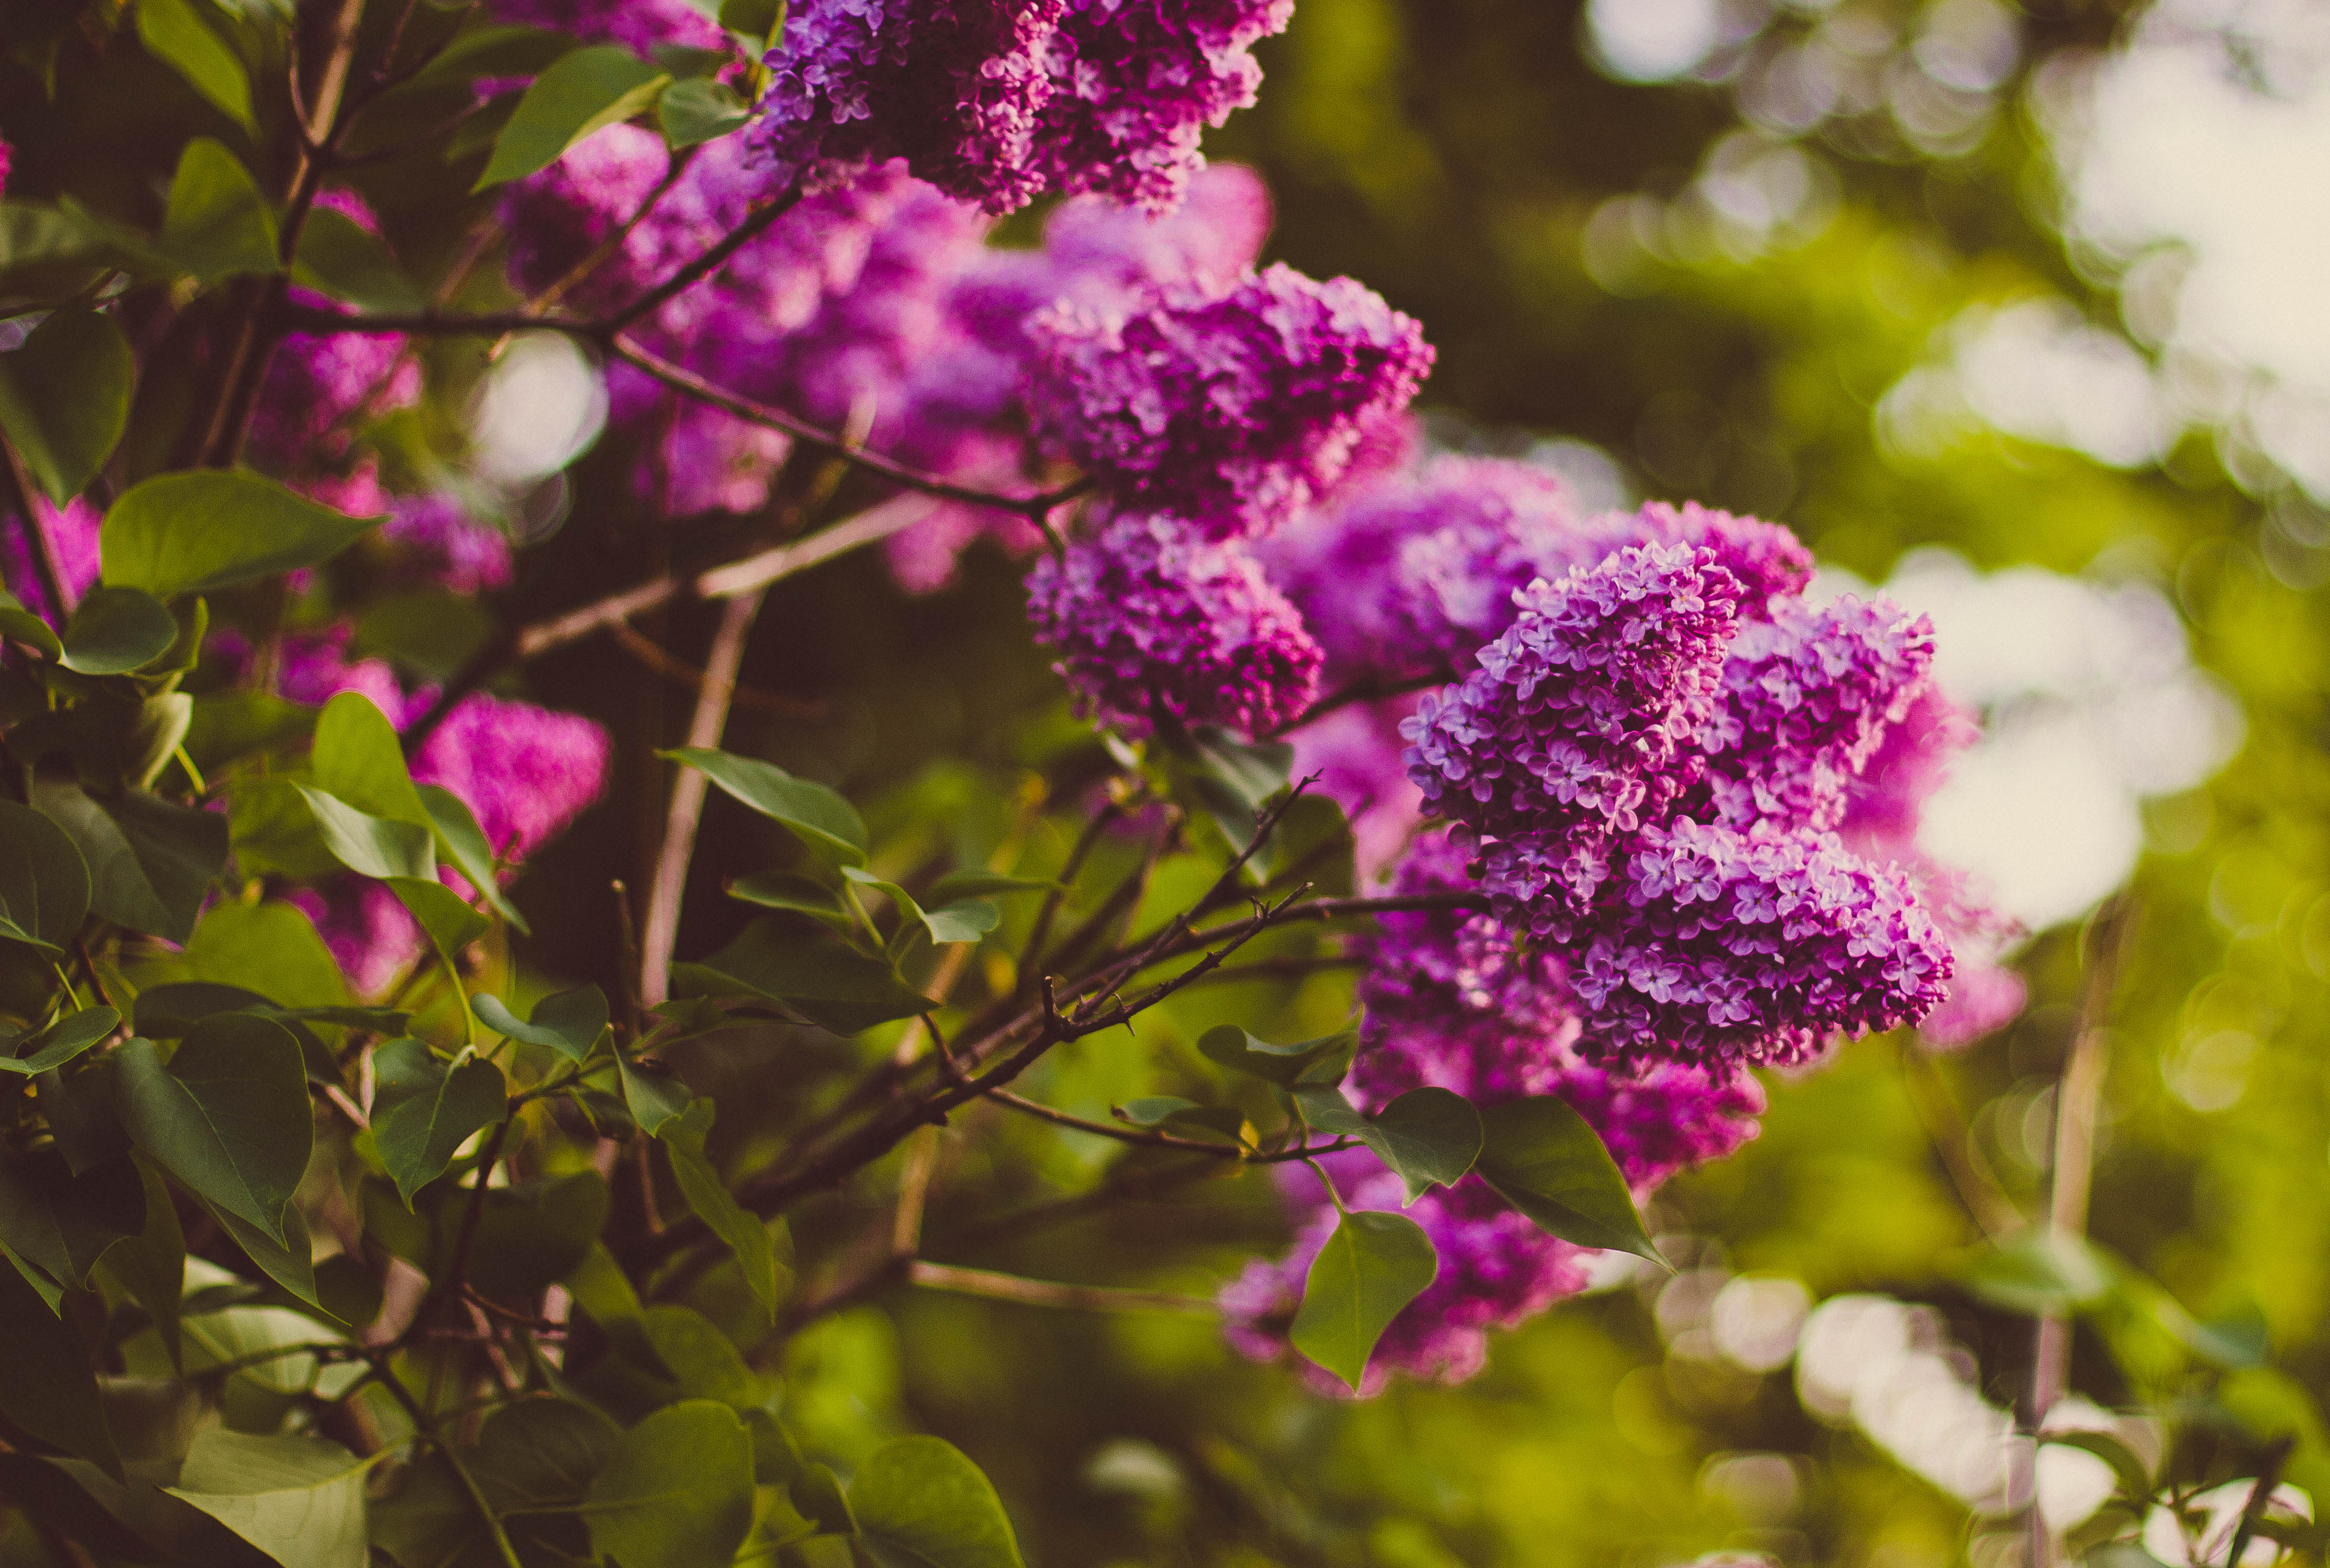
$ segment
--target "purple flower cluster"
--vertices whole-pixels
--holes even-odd
[[[13,163],[13,147],[4,139],[0,139],[0,196],[5,196]]]
[[[1028,578],[1029,617],[1036,637],[1061,654],[1060,669],[1085,708],[1135,733],[1145,734],[1160,721],[1177,725],[1221,725],[1246,734],[1265,732],[1297,716],[1314,696],[1321,656],[1296,613],[1236,542],[1212,542],[1170,516],[1115,517],[1095,537],[1069,546],[1062,559],[1044,558]]]
[[[710,17],[686,0],[496,0],[494,8],[507,22],[562,30],[589,43],[615,43],[644,56],[658,43],[725,51],[730,46],[726,34]]]
[[[1199,133],[1252,100],[1260,72],[1249,52],[1255,41],[1285,26],[1293,0],[797,0],[767,61],[772,79],[753,133],[756,147],[788,180],[895,157],[948,194],[1000,214],[1047,192],[1097,193],[1160,212],[1170,208],[1200,166]]]
[[[434,582],[464,596],[507,585],[512,576],[512,556],[509,538],[497,528],[473,520],[457,499],[445,494],[432,494],[394,498],[387,520],[379,529],[379,538],[399,549],[394,575],[398,581]]]
[[[77,601],[97,581],[99,573],[99,534],[101,513],[83,497],[75,496],[60,511],[37,496],[33,501],[37,515],[33,524],[41,530],[56,562],[64,594]],[[28,521],[18,514],[0,515],[0,583],[23,604],[59,628],[64,624],[61,608],[51,603],[35,564],[36,541],[27,534]]]
[[[1276,265],[1217,295],[1175,289],[1147,308],[1119,314],[1058,307],[1039,317],[1040,355],[1032,371],[1029,401],[1038,437],[1047,448],[1091,475],[1121,506],[1185,515],[1218,538],[1265,531],[1324,493],[1343,472],[1364,430],[1405,407],[1433,362],[1418,325],[1351,279],[1319,282]]]

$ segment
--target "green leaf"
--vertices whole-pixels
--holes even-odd
[[[856,1535],[858,1527],[837,1476],[828,1465],[810,1462],[788,1480],[788,1494],[797,1511],[817,1525],[821,1534]]]
[[[79,930],[89,910],[91,888],[88,869],[68,835],[33,808],[0,798],[0,936],[30,942],[52,953],[60,953]]]
[[[412,879],[434,883],[433,837],[427,828],[365,813],[326,792],[306,785],[294,785],[310,810],[324,846],[341,865],[360,874],[380,880]]]
[[[675,82],[664,91],[658,104],[658,116],[668,145],[676,151],[722,137],[744,126],[750,118],[750,109],[731,87],[713,77],[694,77]]]
[[[1288,1087],[1299,1082],[1339,1082],[1358,1042],[1357,1026],[1348,1026],[1327,1036],[1281,1045],[1265,1042],[1236,1026],[1225,1025],[1208,1030],[1198,1041],[1200,1053],[1221,1065]]]
[[[942,1439],[915,1434],[885,1442],[857,1469],[847,1499],[864,1545],[882,1568],[1023,1568],[1012,1528],[991,1484],[977,1466]]]
[[[639,1568],[727,1568],[750,1529],[754,1508],[751,1439],[734,1410],[715,1402],[691,1399],[658,1410],[628,1432],[591,1485],[585,1514],[592,1546],[601,1554]]]
[[[301,1311],[279,1306],[239,1303],[206,1311],[200,1296],[188,1303],[184,1327],[191,1369],[196,1373],[232,1363],[249,1363],[233,1374],[274,1393],[291,1396],[313,1388],[320,1365],[311,1348],[330,1343],[337,1337],[316,1318]]]
[[[140,589],[165,600],[186,593],[206,593],[289,571],[320,564],[367,533],[380,519],[355,518],[306,499],[272,480],[244,470],[197,470],[163,474],[141,482],[116,501],[102,522],[99,537],[105,582]]]
[[[294,283],[369,311],[393,313],[421,311],[428,305],[425,295],[399,267],[381,239],[344,213],[318,206],[308,213],[297,244],[291,275]]]
[[[25,608],[14,595],[0,589],[0,637],[16,641],[31,647],[44,660],[53,662],[62,657],[62,646],[55,632],[40,617]]]
[[[1451,1185],[1470,1171],[1482,1149],[1484,1136],[1480,1115],[1466,1099],[1444,1089],[1427,1086],[1402,1093],[1373,1118],[1360,1116],[1336,1086],[1298,1083],[1292,1091],[1311,1128],[1339,1136],[1358,1137],[1402,1178],[1411,1204],[1434,1185]]]
[[[723,28],[755,40],[766,40],[777,27],[784,15],[784,0],[722,0],[716,18]]]
[[[601,127],[629,119],[649,108],[670,80],[668,75],[617,45],[602,45],[574,51],[548,66],[535,80],[496,142],[492,156],[472,191],[527,176],[554,163],[570,147]]]
[[[963,899],[1032,892],[1067,892],[1066,884],[1048,880],[988,874],[958,872],[942,876],[927,889],[928,900],[942,906]]]
[[[0,1267],[0,1340],[7,1348],[0,1357],[0,1410],[14,1425],[42,1441],[91,1461],[118,1481],[123,1478],[120,1460],[104,1415],[90,1356],[69,1321],[56,1314],[14,1267]]]
[[[184,958],[190,978],[236,987],[270,997],[287,1009],[342,1006],[349,1001],[342,974],[306,913],[295,906],[275,901],[255,904],[223,903],[206,912],[187,945]]]
[[[135,671],[160,658],[178,638],[177,620],[159,600],[135,588],[96,587],[83,599],[63,630],[62,664],[80,674],[102,676]]]
[[[211,1214],[259,1270],[297,1299],[320,1308],[322,1304],[316,1279],[312,1240],[303,1214],[295,1204],[287,1204],[283,1212],[283,1235],[280,1241],[239,1215],[213,1204],[207,1205]]]
[[[686,1083],[670,1075],[635,1065],[627,1061],[620,1063],[620,1077],[626,1106],[641,1130],[651,1136],[659,1136],[667,1127],[685,1115],[692,1099]]]
[[[182,1367],[180,1339],[180,1305],[185,1293],[185,1253],[183,1234],[170,1192],[157,1170],[144,1159],[135,1159],[144,1198],[144,1223],[140,1233],[115,1243],[105,1254],[101,1263],[146,1312],[173,1367]]]
[[[497,871],[494,851],[468,805],[456,795],[438,785],[416,786],[435,835],[440,855],[483,895],[490,907],[521,934],[530,934],[530,928],[504,893]]]
[[[251,1015],[225,1014],[204,1019],[191,1029],[166,1066],[153,1043],[133,1037],[111,1053],[123,1120],[134,1142],[184,1185],[281,1242],[285,1239],[284,1210],[308,1162],[314,1126],[298,1044],[280,1025]]]
[[[981,900],[961,900],[936,909],[918,911],[933,944],[974,941],[999,927],[1000,915],[993,905]]]
[[[729,896],[757,906],[807,915],[845,933],[856,930],[856,920],[834,892],[810,878],[791,871],[753,874],[733,881],[726,888]]]
[[[2048,1227],[2032,1227],[2016,1233],[1996,1244],[1978,1250],[1961,1266],[1960,1278],[1974,1295],[1987,1303],[2023,1316],[2079,1312],[2098,1306],[2111,1295],[2119,1271],[2112,1259],[2081,1237]]]
[[[1403,1215],[1360,1211],[1345,1214],[1312,1263],[1291,1333],[1292,1345],[1302,1355],[1359,1390],[1372,1350],[1393,1318],[1432,1283],[1439,1267],[1433,1244],[1422,1227]]]
[[[482,1293],[498,1299],[528,1296],[569,1275],[586,1256],[605,1223],[611,1197],[605,1184],[593,1171],[490,1189],[471,1256],[470,1280]]]
[[[621,1431],[604,1415],[588,1406],[564,1398],[529,1398],[499,1408],[486,1422],[470,1465],[488,1499],[503,1510],[580,1505],[587,1496],[591,1483],[621,1443]]]
[[[489,1027],[509,1038],[553,1050],[578,1063],[587,1059],[610,1025],[610,1011],[604,993],[595,985],[587,985],[542,997],[533,1007],[528,1022],[520,1022],[498,998],[483,992],[471,998],[478,1018]]]
[[[456,972],[459,954],[491,931],[491,921],[433,876],[392,878],[387,884],[420,925],[450,972]]]
[[[572,35],[539,27],[488,24],[465,31],[425,65],[415,76],[416,83],[466,82],[480,76],[534,76],[574,48]]]
[[[794,777],[770,763],[702,747],[660,751],[660,756],[699,770],[725,792],[752,808],[790,828],[818,857],[836,865],[864,865],[867,860],[867,836],[863,821],[849,802],[829,788]]]
[[[1545,1231],[1580,1246],[1623,1251],[1665,1265],[1643,1226],[1624,1180],[1598,1135],[1572,1107],[1556,1097],[1539,1096],[1507,1102],[1481,1112],[1485,1139],[1475,1169],[1492,1189]]]
[[[92,797],[71,780],[41,779],[34,781],[32,803],[73,840],[91,877],[91,912],[118,926],[182,943],[189,938],[211,886],[224,868],[230,844],[229,822],[214,812],[172,804],[141,789],[122,789],[104,798]]]
[[[706,1154],[706,1142],[715,1118],[714,1101],[696,1098],[679,1118],[665,1122],[658,1134],[663,1140],[677,1181],[688,1205],[734,1253],[746,1283],[773,1322],[780,1296],[780,1267],[766,1223],[743,1207],[732,1195]]]
[[[25,1076],[51,1071],[85,1053],[110,1034],[119,1023],[119,1016],[111,1007],[97,1006],[67,1014],[45,1028],[7,1040],[0,1048],[0,1072]]]
[[[109,1160],[76,1176],[53,1148],[0,1157],[0,1245],[39,1268],[56,1283],[69,1289],[85,1289],[90,1270],[109,1247],[144,1227],[144,1197],[136,1169],[128,1159]]]
[[[171,1494],[208,1514],[287,1568],[364,1568],[367,1558],[364,1480],[371,1463],[337,1444],[313,1436],[255,1436],[214,1426],[197,1433]]]
[[[210,137],[195,137],[187,144],[174,178],[156,249],[168,260],[208,284],[240,274],[270,274],[279,270],[278,231],[274,216],[249,170],[225,146]]]
[[[507,1085],[499,1068],[472,1055],[448,1067],[421,1041],[406,1036],[382,1045],[374,1054],[377,1086],[373,1127],[382,1161],[409,1209],[418,1190],[444,1174],[460,1147],[469,1137],[504,1119],[508,1111]]]
[[[317,714],[314,709],[265,694],[232,691],[196,695],[194,716],[184,744],[199,767],[207,772],[256,752],[290,746],[310,735]]]
[[[803,933],[772,917],[757,920],[726,947],[697,964],[675,966],[675,990],[697,995],[749,994],[772,999],[838,1033],[852,1034],[876,1024],[926,1012],[935,1004],[905,986],[886,961],[864,954],[823,930]]]
[[[256,136],[249,77],[241,58],[200,18],[190,0],[137,0],[137,21],[139,38],[147,52],[171,67],[205,99],[251,134]]]
[[[431,829],[433,821],[409,773],[394,726],[370,698],[358,692],[343,692],[329,699],[317,720],[311,751],[310,770],[315,786],[356,809],[374,817]]]
[[[1143,1097],[1112,1109],[1116,1119],[1143,1129],[1154,1128],[1182,1135],[1196,1136],[1213,1142],[1250,1143],[1250,1130],[1244,1113],[1233,1107],[1208,1107],[1175,1096]]]
[[[110,316],[96,311],[65,308],[50,314],[15,352],[0,356],[0,423],[33,480],[54,504],[62,507],[88,484],[115,449],[127,425],[136,369],[128,343]]]

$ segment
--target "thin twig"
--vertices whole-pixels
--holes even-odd
[[[618,620],[610,629],[617,645],[649,669],[701,694],[707,689],[707,675],[625,622]],[[730,700],[737,706],[783,717],[814,717],[823,714],[823,704],[762,691],[738,682],[729,688]]]
[[[1214,1313],[1219,1309],[1213,1299],[1166,1292],[1074,1285],[1030,1280],[989,1271],[916,1261],[908,1270],[909,1281],[923,1288],[1038,1306],[1094,1310],[1162,1310]]]
[[[709,780],[699,769],[679,768],[674,781],[641,935],[640,995],[646,1006],[667,1001],[681,903]],[[755,592],[731,600],[724,608],[706,660],[704,683],[692,715],[686,743],[692,749],[717,748],[723,735],[744,647],[765,596]]]

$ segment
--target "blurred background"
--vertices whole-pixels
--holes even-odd
[[[1338,1403],[1229,1353],[1203,1317],[1087,1317],[918,1295],[829,1318],[794,1343],[788,1404],[837,1457],[914,1426],[954,1437],[997,1478],[1034,1561],[1048,1564],[1849,1564],[1903,1568],[2020,1563],[2030,1485],[2003,1440],[2030,1365],[2030,1324],[1964,1282],[1981,1231],[1937,1157],[1938,1137],[2027,1211],[2044,1200],[2055,1082],[2078,1018],[2083,921],[2123,888],[2136,923],[2113,999],[2092,1233],[2164,1288],[2151,1324],[2079,1327],[2066,1416],[2156,1449],[2161,1401],[2183,1398],[2299,1437],[2287,1476],[2330,1505],[2318,1395],[2330,1381],[2330,1100],[2324,1048],[2330,940],[2325,588],[2330,578],[2330,13],[2318,0],[1299,0],[1289,33],[1266,47],[1264,96],[1208,145],[1264,172],[1279,202],[1271,254],[1319,276],[1351,271],[1422,319],[1441,359],[1423,400],[1438,444],[1542,461],[1608,502],[1687,497],[1789,523],[1817,552],[1835,590],[1877,585],[1936,619],[1948,689],[1984,712],[1988,733],[1933,809],[1934,849],[1987,875],[2030,932],[2018,951],[2034,1004],[2012,1028],[1933,1064],[1882,1037],[1772,1091],[1763,1136],[1738,1157],[1664,1189],[1653,1214],[1675,1276],[1606,1268],[1594,1292],[1499,1340],[1476,1381]],[[952,590],[905,600],[870,559],[781,586],[762,624],[730,741],[952,831],[964,770],[1009,777],[1061,723],[1059,690],[1024,637],[1015,566],[975,552]],[[1279,1233],[1266,1182],[1230,1189],[1242,1222],[1200,1238],[1171,1204],[1054,1231],[971,1260],[1047,1278],[1151,1282],[1202,1293]],[[522,345],[492,374],[474,416],[504,479],[521,487],[588,443],[604,408],[567,348]],[[588,825],[535,864],[521,902],[597,900],[653,845],[663,776],[641,761]],[[650,735],[682,723],[686,695],[607,647],[582,647],[532,672],[544,700],[620,707]],[[601,449],[538,495],[544,525],[603,533],[614,582],[639,562],[621,454]],[[682,950],[703,950],[742,920],[712,874],[760,846],[742,813],[715,801]],[[2038,1484],[2051,1519],[2072,1524],[2109,1490],[2102,1461],[2051,1449]],[[1141,1071],[1064,1060],[1045,1092],[1096,1108],[1141,1089]],[[1064,1185],[1088,1179],[1106,1151],[1022,1125],[1015,1148]],[[551,974],[596,974],[613,959],[609,923],[565,921],[578,945],[527,956]],[[2208,1324],[2249,1348],[2209,1368],[2158,1344],[2158,1324]],[[575,603],[588,585],[536,576],[518,609]],[[706,634],[684,615],[658,635],[695,647]]]

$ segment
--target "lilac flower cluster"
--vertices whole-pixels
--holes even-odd
[[[589,43],[614,43],[644,56],[658,43],[725,51],[730,47],[726,34],[710,17],[686,0],[497,0],[494,8],[506,22],[562,30]]]
[[[1133,733],[1145,734],[1160,721],[1179,726],[1220,725],[1246,733],[1264,732],[1299,715],[1314,695],[1321,655],[1290,603],[1265,581],[1262,570],[1235,542],[1212,542],[1170,516],[1130,515],[1113,519],[1094,537],[1069,546],[1061,559],[1044,558],[1028,578],[1029,618],[1036,638],[1062,654],[1061,670],[1084,704]]]
[[[991,213],[1010,212],[1046,192],[1097,193],[1160,212],[1170,209],[1200,165],[1200,131],[1252,101],[1260,73],[1248,51],[1257,40],[1285,26],[1293,0],[800,0],[789,10],[782,36],[766,57],[772,78],[752,135],[758,151],[787,179],[832,177],[835,169],[902,157],[915,175]]]
[[[30,522],[19,514],[0,515],[0,583],[24,605],[60,629],[64,622],[62,608],[52,603],[34,563],[39,544],[27,530],[36,526],[44,537],[56,563],[63,592],[76,602],[97,581],[99,573],[99,531],[102,515],[85,497],[74,496],[62,510],[52,507],[43,497],[33,498],[37,517]]]
[[[1321,283],[1276,265],[1217,295],[1173,290],[1148,308],[1122,314],[1056,307],[1037,321],[1041,344],[1028,394],[1037,433],[1047,447],[1092,476],[1120,505],[1186,516],[1218,538],[1265,531],[1327,491],[1346,468],[1364,429],[1406,406],[1433,361],[1417,324],[1349,278]]]

